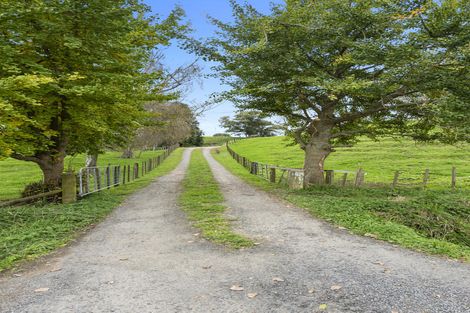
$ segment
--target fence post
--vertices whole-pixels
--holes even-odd
[[[136,163],[134,165],[134,179],[140,178],[139,177],[139,165],[140,164]]]
[[[358,187],[362,185],[364,181],[364,172],[362,168],[361,168],[357,171],[356,175],[355,186]]]
[[[396,171],[394,175],[393,183],[392,184],[392,188],[396,188],[397,185],[399,180],[400,171]]]
[[[325,171],[326,175],[325,181],[327,185],[333,185],[334,181],[334,170],[327,170]]]
[[[106,185],[109,190],[110,186],[110,165],[109,163],[106,169]]]
[[[126,182],[126,172],[127,168],[125,164],[123,167],[123,177],[122,184],[124,185]]]
[[[101,189],[101,173],[99,168],[95,168],[95,189],[97,190]]]
[[[77,198],[76,183],[76,176],[74,172],[72,171],[68,171],[70,172],[63,173],[62,176],[62,202],[63,204],[67,204],[76,202]]]
[[[341,181],[341,186],[345,187],[343,186],[345,186],[347,181],[348,173],[344,173]]]
[[[254,162],[251,162],[251,174],[258,175],[258,163]]]
[[[452,189],[455,189],[456,187],[457,174],[456,167],[452,167],[452,172],[451,185]]]
[[[272,167],[271,166],[269,176],[270,182],[275,183],[276,181],[276,168]]]
[[[160,154],[157,158],[157,165],[158,167],[161,163],[161,158]]]
[[[425,188],[427,185],[429,178],[430,174],[430,170],[428,169],[426,169],[423,176],[423,187]]]
[[[131,169],[130,165],[127,165],[127,175],[128,173],[127,177],[127,181],[130,182],[131,180]]]

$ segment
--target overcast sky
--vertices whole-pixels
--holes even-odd
[[[165,16],[177,5],[183,8],[186,13],[186,20],[190,22],[194,30],[193,37],[198,38],[206,38],[213,35],[215,27],[208,22],[207,17],[209,15],[224,21],[231,21],[231,9],[228,0],[145,0],[146,3],[150,5],[155,13]],[[217,78],[203,78],[201,84],[195,84],[191,90],[185,95],[184,102],[190,103],[202,103],[206,101],[212,93],[226,90],[228,86],[223,86]],[[207,136],[219,132],[224,132],[218,125],[218,120],[221,116],[228,115],[233,115],[235,109],[231,103],[222,103],[199,118],[201,128]],[[180,49],[175,44],[165,50],[166,59],[165,63],[173,68],[184,64],[188,64],[194,61],[197,57],[186,52]],[[270,2],[283,2],[280,0],[249,0],[248,2],[255,6],[260,12],[269,12]],[[203,68],[206,74],[211,73],[210,64],[200,60],[200,64]]]

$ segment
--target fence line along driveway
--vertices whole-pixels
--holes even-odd
[[[0,279],[0,312],[258,312],[375,312],[379,313],[453,312],[470,312],[470,266],[423,255],[366,238],[354,236],[313,219],[303,211],[289,206],[265,193],[251,187],[229,173],[205,152],[212,169],[224,192],[237,231],[245,233],[260,243],[255,248],[238,251],[232,251],[200,239],[196,230],[192,228],[177,204],[178,197],[191,150],[186,150],[182,162],[174,172],[159,179],[131,197],[107,219],[73,246],[19,277],[8,275]]]

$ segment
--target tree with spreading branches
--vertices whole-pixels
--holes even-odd
[[[140,121],[145,116],[144,103],[152,100],[163,101],[169,98],[161,92],[165,81],[161,71],[145,71],[156,48],[169,44],[170,40],[184,33],[186,26],[179,25],[183,12],[177,8],[165,19],[150,14],[150,8],[139,0],[97,0],[29,1],[5,0],[0,2],[0,148],[2,155],[37,163],[42,171],[46,185],[58,186],[64,167],[64,159],[66,155],[85,152],[90,153],[100,151],[103,147],[121,145],[131,139],[135,130],[140,127]]]
[[[348,0],[287,0],[281,5],[273,5],[270,15],[263,15],[250,5],[240,5],[232,1],[234,21],[229,24],[212,18],[219,30],[218,35],[203,42],[189,41],[188,47],[208,60],[218,62],[214,69],[232,89],[218,96],[219,100],[232,100],[241,110],[254,109],[268,115],[281,116],[286,120],[290,134],[305,152],[304,173],[304,186],[324,184],[324,161],[333,151],[336,144],[352,144],[362,136],[376,137],[388,135],[408,136],[417,140],[444,140],[451,142],[468,139],[469,25],[469,1],[449,0],[436,1],[428,0],[415,1],[379,0],[352,1]]]

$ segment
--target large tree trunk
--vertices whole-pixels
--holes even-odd
[[[324,162],[332,150],[330,142],[331,136],[331,128],[327,125],[316,125],[315,132],[307,143],[304,148],[305,152],[304,171],[304,189],[312,185],[321,185],[325,183],[324,172]]]
[[[45,184],[50,186],[60,188],[62,174],[64,170],[64,165],[65,153],[61,153],[56,156],[52,156],[45,154],[39,155],[37,163],[41,169],[43,173],[44,181]]]

